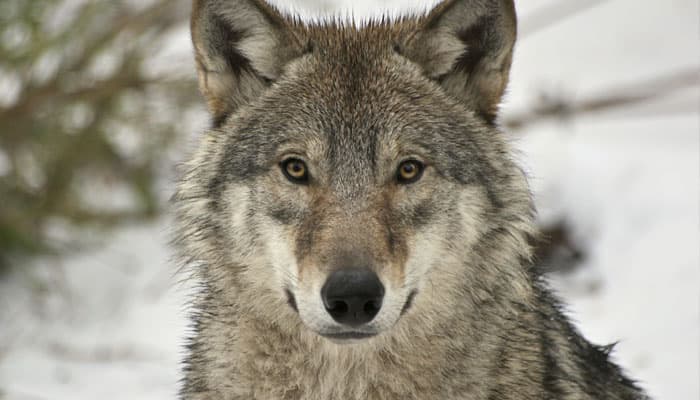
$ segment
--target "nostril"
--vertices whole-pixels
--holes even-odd
[[[333,315],[341,315],[347,313],[349,308],[347,303],[343,301],[337,300],[335,301],[331,301],[329,305],[326,306],[327,311]]]
[[[380,304],[379,306],[375,301],[370,301],[365,304],[363,308],[364,312],[370,316],[375,316],[378,312],[380,308]]]

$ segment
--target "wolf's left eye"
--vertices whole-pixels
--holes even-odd
[[[283,172],[287,179],[294,183],[301,184],[308,182],[308,169],[304,161],[296,158],[290,158],[281,162],[281,168]]]
[[[399,165],[397,173],[397,181],[402,184],[408,184],[413,183],[419,180],[422,176],[424,168],[424,164],[416,160],[406,160]]]

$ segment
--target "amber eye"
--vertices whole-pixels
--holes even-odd
[[[408,160],[401,163],[398,169],[397,174],[397,179],[399,183],[406,184],[414,183],[420,179],[422,175],[424,169],[424,165],[420,162],[416,160]]]
[[[308,182],[308,170],[306,164],[302,160],[294,158],[290,158],[281,162],[281,168],[287,179],[294,183],[300,184]]]

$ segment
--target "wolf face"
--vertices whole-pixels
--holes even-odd
[[[448,320],[454,308],[477,307],[497,284],[517,292],[526,272],[510,266],[509,259],[530,256],[526,238],[531,228],[531,204],[522,173],[509,158],[506,143],[495,124],[497,106],[506,85],[515,36],[515,18],[512,1],[448,0],[426,17],[357,25],[331,24],[311,27],[285,18],[259,0],[195,1],[192,28],[201,87],[215,124],[201,142],[176,195],[182,229],[180,236],[186,255],[204,265],[201,272],[216,294],[237,305],[237,313],[254,315],[290,330],[302,328],[342,344],[406,331],[403,320],[426,324],[433,320]]]

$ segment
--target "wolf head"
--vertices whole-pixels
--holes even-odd
[[[181,253],[196,266],[218,313],[246,319],[255,318],[284,329],[308,331],[338,341],[405,334],[410,326],[439,326],[502,301],[498,293],[523,293],[528,277],[521,260],[529,258],[528,237],[531,230],[531,201],[522,172],[511,160],[506,142],[496,125],[497,108],[507,83],[516,31],[514,6],[511,0],[457,0],[444,2],[426,16],[368,23],[362,26],[334,22],[310,26],[286,17],[260,0],[195,0],[191,27],[200,84],[215,126],[203,136],[191,161],[186,165],[176,198]]]

